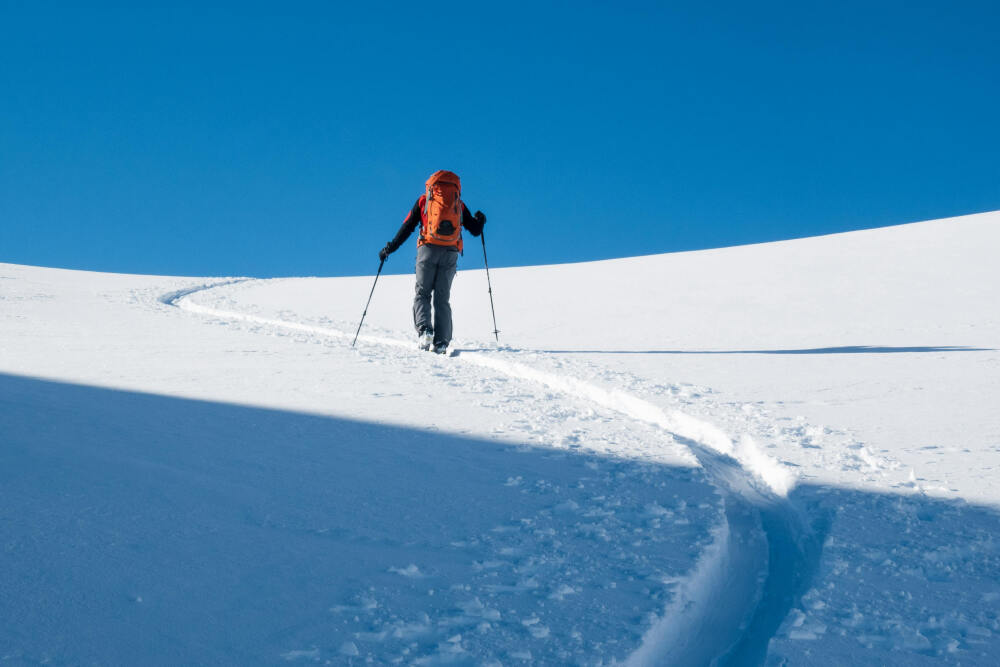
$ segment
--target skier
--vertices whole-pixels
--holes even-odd
[[[420,228],[417,245],[415,296],[413,306],[414,325],[417,332],[419,349],[426,350],[433,348],[436,353],[445,354],[452,336],[452,315],[450,303],[450,288],[457,269],[457,258],[463,247],[461,230],[464,226],[474,237],[481,234],[487,218],[480,210],[472,215],[461,199],[461,186],[459,177],[451,171],[438,170],[427,180],[425,193],[418,198],[396,235],[379,253],[379,258],[383,261],[407,240],[419,224]],[[433,317],[431,306],[433,298]]]

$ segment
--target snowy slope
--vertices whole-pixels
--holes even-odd
[[[994,213],[834,236],[710,251],[491,272],[503,347],[495,347],[483,272],[460,272],[454,294],[457,357],[440,358],[413,350],[409,321],[412,277],[381,276],[357,349],[349,346],[372,279],[195,279],[97,274],[0,264],[0,519],[5,546],[0,581],[0,657],[11,662],[276,662],[447,664],[780,664],[993,664],[1000,649],[1000,517],[993,475],[1000,457],[999,270],[991,256],[1000,241],[1000,214]]]

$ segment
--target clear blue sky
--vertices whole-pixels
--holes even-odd
[[[197,275],[342,275],[375,273],[377,252],[394,233],[431,172],[444,167],[462,175],[466,203],[486,212],[491,267],[564,262],[758,242],[1000,209],[1000,6],[996,2],[514,3],[257,3],[60,3],[0,0],[0,261],[107,271]],[[414,238],[386,264],[390,272],[411,272]],[[481,246],[470,244],[461,266],[482,266]]]

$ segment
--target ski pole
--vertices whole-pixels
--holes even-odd
[[[484,262],[488,283],[488,289],[494,326],[493,332],[495,335],[497,343],[499,343],[498,332],[496,321],[494,305],[487,258],[485,239],[485,234],[484,230],[481,234],[484,256]]]
[[[365,317],[372,298],[373,293],[385,261],[385,259],[381,259],[379,267],[367,302],[355,336],[352,342],[352,347],[354,347],[362,326]]]

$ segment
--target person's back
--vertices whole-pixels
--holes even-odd
[[[427,179],[425,193],[419,197],[394,238],[378,253],[382,262],[403,244],[419,225],[420,229],[417,246],[415,296],[413,306],[414,325],[417,331],[420,348],[426,350],[433,346],[435,352],[444,353],[451,342],[453,327],[450,299],[451,285],[457,270],[457,259],[463,248],[462,235],[463,226],[475,237],[481,234],[486,221],[485,215],[478,210],[473,216],[461,198],[461,182],[457,175],[450,171],[438,170]]]

